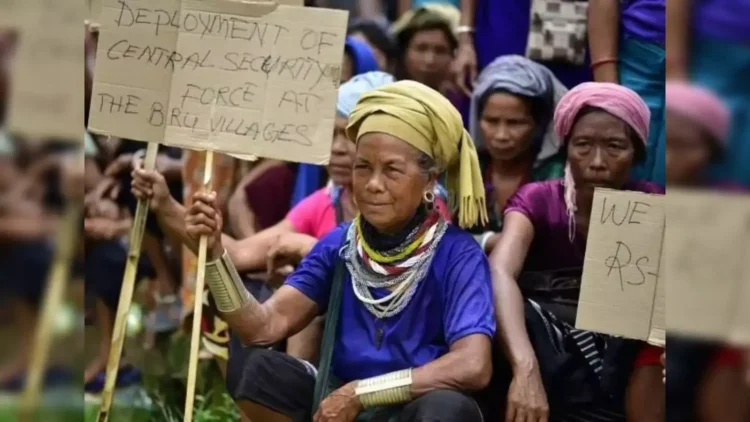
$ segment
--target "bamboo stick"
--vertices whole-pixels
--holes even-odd
[[[207,256],[207,237],[204,236],[200,238],[198,256],[194,301],[193,322],[192,327],[190,352],[184,416],[183,422],[192,422],[194,409],[195,387],[197,378],[198,356],[200,346],[204,283],[205,283],[205,268]],[[206,151],[203,184],[206,191],[210,190],[211,186],[213,166],[213,151]]]
[[[97,420],[99,422],[107,422],[113,399],[116,382],[126,331],[127,318],[132,300],[138,264],[140,258],[141,248],[149,205],[147,201],[139,200],[137,206],[129,239],[129,248],[113,331],[110,351],[106,371],[106,378],[102,396],[102,400]],[[158,149],[158,143],[148,143],[144,163],[144,170],[154,170]]]

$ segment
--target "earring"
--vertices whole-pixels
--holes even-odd
[[[431,191],[425,191],[423,195],[423,200],[425,204],[425,206],[428,211],[432,211],[434,208],[435,194]]]

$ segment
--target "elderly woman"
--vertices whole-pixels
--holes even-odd
[[[348,117],[360,96],[370,90],[393,81],[393,76],[382,72],[370,72],[357,76],[340,87],[338,99],[331,158],[327,169],[331,183],[308,196],[293,208],[282,221],[250,237],[238,241],[226,236],[224,244],[231,255],[236,268],[242,273],[265,270],[270,258],[278,257],[292,263],[297,262],[309,252],[317,240],[345,221],[351,221],[357,212],[351,191],[351,176],[355,146],[346,136],[344,132],[348,123]],[[140,198],[151,198],[151,206],[158,216],[159,224],[172,239],[187,240],[184,223],[185,210],[180,203],[171,198],[165,187],[163,177],[158,173],[135,169],[132,174],[134,194]],[[317,353],[317,332],[313,327],[311,332],[307,332],[288,342],[286,351],[303,359],[315,361]],[[214,321],[207,336],[210,341],[207,345],[216,354],[226,359],[229,337],[226,331],[226,325],[221,321]],[[267,288],[253,282],[255,294],[261,297],[268,295]],[[197,250],[197,244],[192,244],[193,249]]]
[[[670,124],[667,130],[666,176],[669,186],[726,188],[740,189],[732,186],[727,181],[712,182],[709,173],[711,167],[721,161],[725,152],[731,121],[731,113],[727,106],[710,90],[682,82],[670,82],[666,84],[667,104],[667,118]]]
[[[469,128],[478,150],[483,169],[490,222],[488,226],[472,230],[485,251],[490,252],[499,239],[499,233],[502,229],[502,210],[518,189],[526,183],[563,177],[564,157],[560,152],[560,144],[553,130],[552,119],[556,105],[567,90],[546,67],[524,57],[511,55],[498,58],[484,69],[477,80],[471,101]]]
[[[352,223],[340,226],[320,240],[289,279],[266,303],[260,304],[242,287],[232,260],[221,244],[221,218],[212,193],[197,194],[186,221],[191,237],[210,236],[210,262],[207,266],[207,283],[226,321],[246,345],[230,351],[229,391],[251,418],[266,421],[309,421],[316,379],[314,367],[263,347],[297,332],[319,314],[341,313],[333,342],[332,376],[335,390],[322,401],[313,421],[393,420],[408,421],[481,421],[483,416],[469,394],[486,387],[491,375],[490,344],[494,334],[489,269],[483,253],[469,235],[449,223],[435,210],[433,189],[440,171],[447,170],[449,189],[456,193],[461,225],[466,227],[486,218],[478,160],[471,139],[462,127],[460,115],[441,94],[417,82],[404,81],[384,86],[363,95],[352,113],[346,135],[357,144],[351,191],[361,212]],[[328,303],[339,288],[340,301]]]
[[[710,342],[698,341],[671,336],[668,340],[670,351],[669,356],[670,386],[666,399],[671,403],[669,411],[670,419],[690,422],[697,415],[700,420],[713,421],[747,421],[750,415],[746,392],[743,381],[741,351]],[[667,82],[666,87],[666,176],[669,187],[698,188],[709,188],[725,191],[742,191],[741,187],[727,182],[709,183],[708,169],[722,158],[731,122],[729,109],[716,95],[707,89],[680,82]]]
[[[512,376],[507,398],[507,421],[547,421],[549,411],[552,420],[624,420],[624,412],[628,420],[641,422],[664,419],[664,389],[659,362],[661,350],[641,343],[625,341],[574,329],[575,316],[594,191],[598,187],[662,194],[663,188],[647,182],[631,182],[629,176],[634,164],[644,159],[648,136],[649,108],[632,90],[610,83],[584,83],[568,92],[557,107],[555,115],[555,130],[567,153],[565,179],[526,184],[518,191],[505,208],[503,234],[490,258],[501,346],[506,355]],[[574,273],[555,278],[555,271],[574,269]],[[627,380],[627,385],[617,385],[618,380]]]

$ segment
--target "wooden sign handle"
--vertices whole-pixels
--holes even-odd
[[[193,418],[194,407],[195,387],[197,378],[198,360],[198,355],[200,347],[202,314],[203,306],[203,295],[205,280],[205,268],[207,256],[207,237],[204,236],[200,238],[198,256],[194,300],[193,320],[191,336],[191,342],[184,414],[183,422],[192,422]],[[213,151],[206,151],[203,184],[204,189],[210,191],[211,187],[213,164]]]
[[[129,238],[129,247],[117,311],[114,324],[110,351],[107,364],[105,384],[102,394],[102,400],[97,420],[99,422],[107,422],[113,399],[116,382],[126,331],[127,318],[132,301],[138,265],[149,205],[147,201],[139,200],[137,206]],[[154,170],[158,151],[158,143],[148,143],[144,161],[144,170]]]

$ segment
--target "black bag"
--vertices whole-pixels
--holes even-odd
[[[582,268],[572,268],[555,271],[522,272],[518,281],[523,297],[533,300],[546,310],[550,312],[560,320],[575,326],[577,307],[580,291]]]
[[[641,342],[608,336],[601,336],[606,343],[606,350],[603,354],[603,369],[599,378],[594,374],[571,336],[567,336],[561,345],[556,344],[551,338],[549,330],[549,322],[534,309],[529,300],[525,300],[525,310],[527,330],[539,362],[541,375],[551,404],[567,406],[605,401],[622,402],[633,364],[642,344]],[[546,272],[525,272],[520,275],[519,282],[523,296],[537,303],[550,317],[574,327],[580,290],[582,271],[579,267]]]

